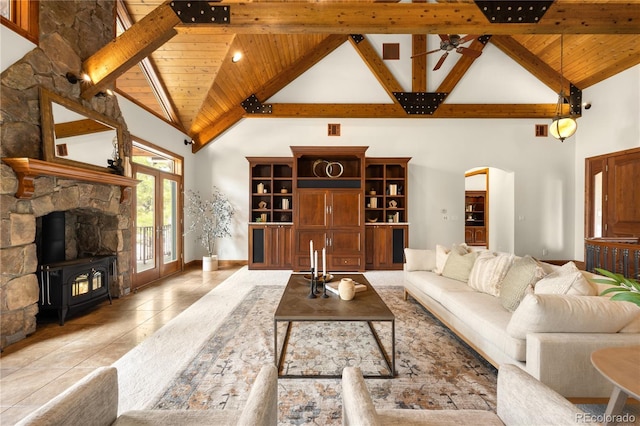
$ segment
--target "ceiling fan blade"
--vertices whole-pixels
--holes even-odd
[[[473,35],[469,34],[462,38],[461,38],[458,44],[463,44],[467,42],[477,38],[479,36],[475,35]]]
[[[441,49],[435,49],[433,50],[416,54],[410,57],[412,59],[416,57],[422,56],[441,51]]]
[[[447,34],[439,34],[440,39],[443,41],[450,41],[450,36]]]
[[[435,71],[439,69],[442,65],[449,53],[450,52],[445,52],[441,57],[433,69],[433,71]]]
[[[467,56],[475,58],[479,57],[482,53],[482,51],[471,49],[464,47],[457,47],[456,52],[463,54]]]

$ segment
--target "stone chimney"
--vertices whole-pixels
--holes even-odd
[[[36,244],[37,219],[53,211],[72,211],[77,219],[74,224],[79,237],[92,233],[92,227],[111,227],[104,232],[104,238],[117,255],[118,274],[111,284],[111,294],[116,297],[128,294],[131,287],[131,234],[132,214],[130,201],[121,202],[121,189],[117,186],[43,176],[35,180],[35,193],[31,199],[19,199],[15,197],[18,185],[16,175],[8,165],[1,163],[0,171],[0,348],[25,338],[36,330],[36,315],[38,311],[39,286],[36,274],[38,263]],[[0,75],[0,126],[1,138],[0,157],[25,157],[43,159],[38,87],[43,87],[111,118],[123,126],[125,155],[129,156],[131,151],[131,139],[115,96],[96,97],[88,101],[81,100],[79,85],[70,84],[65,76],[68,71],[80,73],[82,62],[115,37],[115,0],[48,0],[40,2],[40,34],[39,45]]]

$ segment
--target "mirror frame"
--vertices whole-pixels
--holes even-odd
[[[54,122],[52,103],[56,103],[76,113],[83,115],[88,118],[97,121],[115,129],[117,136],[119,157],[124,160],[124,153],[123,146],[124,142],[122,125],[110,118],[97,112],[85,107],[79,103],[52,92],[42,87],[39,88],[40,100],[41,126],[43,145],[43,152],[45,161],[83,168],[106,173],[114,174],[114,170],[109,168],[64,158],[56,156]]]

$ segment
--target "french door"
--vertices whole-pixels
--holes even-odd
[[[181,201],[182,183],[181,176],[138,164],[133,164],[133,177],[140,181],[135,190],[133,200],[135,212],[134,236],[135,254],[135,265],[132,285],[134,289],[155,280],[178,271],[182,269],[182,205]]]

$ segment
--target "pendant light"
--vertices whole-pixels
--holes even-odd
[[[560,70],[560,91],[558,95],[558,99],[554,118],[550,126],[549,131],[554,138],[558,139],[562,142],[567,138],[575,134],[577,127],[577,123],[572,114],[566,115],[562,115],[562,108],[565,101],[563,70],[563,36],[561,33]]]

